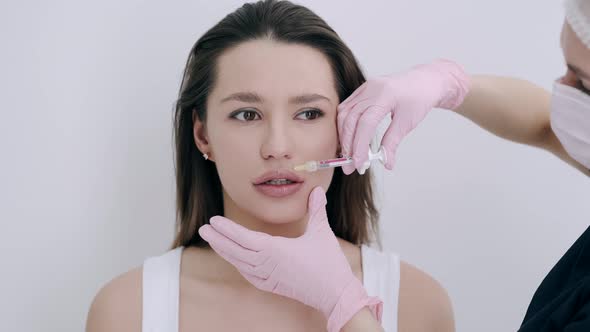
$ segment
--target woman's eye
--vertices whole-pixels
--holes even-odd
[[[254,110],[240,110],[231,114],[230,117],[240,121],[248,122],[260,119],[259,114]],[[299,113],[297,116],[298,119],[305,120],[314,120],[323,116],[324,116],[324,112],[318,109],[310,109]]]
[[[303,120],[313,120],[321,117],[324,116],[324,112],[320,110],[316,109],[311,109],[302,112],[298,114],[297,118],[300,118],[301,115],[305,116]]]
[[[253,121],[258,114],[257,115],[256,111],[250,110],[242,110],[233,113],[229,116],[231,117],[241,121]]]

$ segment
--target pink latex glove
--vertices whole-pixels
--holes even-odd
[[[461,104],[469,89],[469,78],[458,64],[445,60],[437,60],[431,64],[419,65],[404,73],[380,77],[368,80],[356,90],[338,106],[338,128],[343,156],[353,156],[354,164],[346,165],[342,167],[344,173],[348,175],[356,169],[362,174],[362,166],[368,159],[368,151],[370,142],[376,134],[377,127],[387,114],[393,118],[380,143],[387,156],[386,168],[392,171],[395,160],[395,152],[401,140],[423,120],[432,108],[441,108],[454,109]]]
[[[329,332],[339,331],[356,313],[367,305],[375,317],[381,323],[382,302],[379,298],[368,296],[362,284],[354,274],[328,222],[325,206],[326,200],[322,187],[315,187],[308,198],[308,224],[305,232],[301,237],[291,238],[276,236],[250,230],[226,218],[219,216],[212,217],[209,225],[203,225],[198,232],[220,256],[237,268],[240,273],[251,283],[259,289],[297,300],[322,312],[327,320],[327,328]]]

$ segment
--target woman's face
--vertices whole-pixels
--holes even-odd
[[[566,22],[563,27],[561,37],[561,44],[568,68],[566,75],[562,79],[562,83],[579,89],[589,94],[590,94],[590,48],[586,47],[571,28],[569,24]]]
[[[336,157],[339,147],[336,122],[336,112],[339,101],[330,64],[323,54],[311,47],[266,40],[256,40],[242,43],[221,55],[217,64],[216,83],[207,100],[207,118],[203,133],[206,138],[206,146],[201,142],[200,150],[208,152],[210,158],[215,164],[223,186],[225,215],[230,218],[236,216],[247,224],[249,219],[275,224],[282,224],[301,221],[306,217],[308,196],[315,186],[322,186],[327,192],[334,170],[324,170],[311,173],[293,171],[293,166],[312,160],[320,160]],[[256,180],[267,172],[276,172],[277,170],[292,171],[300,177],[303,182],[295,193],[282,197],[269,196],[257,189]],[[198,123],[195,127],[195,136],[198,130]]]

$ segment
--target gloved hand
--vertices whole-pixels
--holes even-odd
[[[343,156],[352,156],[355,163],[341,167],[344,173],[349,175],[356,169],[360,171],[362,166],[368,159],[368,151],[370,142],[376,134],[377,127],[386,115],[390,115],[392,120],[382,139],[381,144],[387,156],[386,168],[391,171],[394,165],[396,149],[403,138],[423,120],[432,108],[439,108],[454,109],[461,104],[469,89],[469,78],[458,64],[445,60],[438,60],[430,64],[419,65],[404,73],[380,77],[368,80],[356,90],[338,106],[338,128]]]
[[[247,280],[259,289],[294,299],[314,308],[323,313],[327,320],[327,327],[329,332],[339,331],[356,313],[368,305],[377,320],[381,323],[382,302],[379,298],[368,296],[362,284],[354,274],[328,222],[325,206],[326,202],[325,194],[322,187],[315,187],[308,198],[308,224],[305,232],[301,237],[291,238],[276,236],[250,230],[226,218],[219,216],[212,217],[209,225],[204,225],[199,229],[199,233],[221,257],[236,267]]]

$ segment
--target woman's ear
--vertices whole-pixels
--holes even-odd
[[[208,154],[208,160],[214,161],[212,153],[211,146],[209,143],[207,132],[205,124],[200,120],[198,116],[194,116],[193,134],[194,140],[197,147],[202,154]]]

